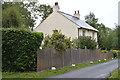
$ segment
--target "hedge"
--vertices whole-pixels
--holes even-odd
[[[76,46],[77,44],[77,48],[86,49],[84,48],[89,49],[96,49],[97,45],[97,42],[90,37],[88,36],[80,36],[77,41],[76,44],[77,42]]]
[[[37,53],[36,55],[37,50],[40,46],[43,39],[43,33],[37,32],[32,32],[25,30],[10,29],[0,29],[1,30],[2,30],[2,71],[7,72],[5,71],[13,72],[20,71],[18,72],[31,71],[35,71],[36,69],[36,59]]]

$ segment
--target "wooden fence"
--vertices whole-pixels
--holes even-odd
[[[67,66],[71,66],[73,64],[87,63],[86,62],[101,60],[111,58],[113,57],[113,54],[111,53],[100,53],[102,52],[98,49],[94,50],[84,49],[67,49],[67,50],[63,52],[59,52],[54,49],[41,49],[43,50],[38,50],[37,53],[37,72],[44,70],[52,69],[50,68],[53,67],[53,66],[57,68],[65,67]]]

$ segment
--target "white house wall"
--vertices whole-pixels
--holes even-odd
[[[79,29],[79,36],[83,36],[83,31],[85,31],[85,36],[91,36],[96,42],[97,40],[97,32],[91,30],[83,29]],[[94,39],[93,36],[93,31],[94,33]]]
[[[45,21],[42,21],[44,22],[40,24],[35,30],[37,32],[43,32],[45,34],[50,34],[50,35],[54,32],[52,30],[58,29],[56,30],[61,30],[62,33],[69,37],[73,38],[77,38],[78,36],[78,32],[77,25],[72,22],[66,18],[62,15],[57,12],[53,12],[48,18],[47,17]]]

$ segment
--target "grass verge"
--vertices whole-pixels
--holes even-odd
[[[72,66],[61,68],[54,70],[48,70],[41,72],[2,72],[2,77],[5,78],[46,78],[52,76],[63,74],[71,71],[77,69],[79,69],[91,66],[101,63],[107,62],[113,59],[108,59],[106,60],[97,61],[91,64],[92,63],[90,63],[76,64],[76,66]]]
[[[120,78],[120,70],[116,69],[116,70],[112,72],[110,77],[108,78]]]

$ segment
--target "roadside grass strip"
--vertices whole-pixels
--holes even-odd
[[[58,75],[62,74],[75,70],[75,69],[79,69],[91,66],[101,63],[107,62],[114,59],[111,58],[109,59],[103,60],[99,60],[95,62],[91,61],[88,63],[76,64],[72,65],[74,64],[70,65],[72,66],[61,68],[50,70],[46,70],[39,72],[2,72],[2,77],[5,78],[45,78]],[[113,58],[116,59],[118,58]]]

